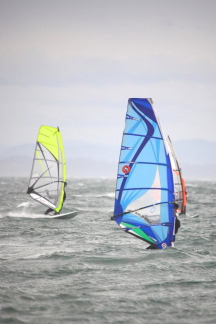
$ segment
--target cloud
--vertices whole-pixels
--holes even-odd
[[[183,81],[197,83],[216,83],[216,65],[206,60],[196,60],[192,61],[183,59],[177,55],[176,57],[161,55],[146,57],[142,59],[138,58],[130,58],[122,60],[113,58],[113,59],[77,57],[62,59],[51,59],[42,54],[29,52],[31,53],[25,53],[13,55],[8,55],[1,58],[0,65],[1,74],[0,79],[0,84],[23,85],[60,86],[64,86],[80,84],[98,85],[123,84],[145,84],[173,81]]]
[[[215,50],[214,33],[216,23],[214,14],[216,7],[214,1],[207,1],[192,0],[180,3],[169,0],[159,1],[132,0],[104,1],[96,0],[88,1],[36,1],[27,1],[12,2],[14,6],[10,6],[10,1],[0,1],[4,4],[0,12],[1,53],[7,53],[11,51],[15,53],[32,51],[42,53],[52,59],[82,56],[87,57],[111,59],[123,59],[133,57],[142,58],[151,55],[177,55],[189,59],[210,57],[214,60],[213,48]]]
[[[214,123],[215,117],[215,77],[216,63],[215,56],[216,46],[215,39],[216,21],[215,16],[216,2],[212,0],[179,2],[169,0],[159,1],[131,0],[105,1],[98,0],[42,1],[2,1],[1,2],[0,21],[0,104],[2,124],[1,131],[3,135],[0,141],[6,143],[33,142],[41,124],[60,126],[65,139],[85,140],[89,142],[108,143],[113,145],[121,140],[127,103],[129,97],[152,97],[159,114],[164,130],[175,140],[196,138],[197,137],[212,140],[216,138]]]

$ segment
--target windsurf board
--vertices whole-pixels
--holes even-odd
[[[62,214],[54,215],[47,215],[48,218],[55,219],[70,219],[75,217],[78,213],[74,211],[75,212],[70,212]]]

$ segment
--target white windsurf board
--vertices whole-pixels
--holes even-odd
[[[199,214],[195,214],[197,215],[193,215],[190,217],[195,218],[199,217]]]
[[[79,212],[72,211],[74,212],[63,213],[65,214],[51,215],[47,215],[48,218],[57,219],[70,219],[75,217],[78,213]]]

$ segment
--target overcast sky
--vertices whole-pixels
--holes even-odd
[[[200,138],[212,141],[216,141],[216,101],[215,97],[216,83],[216,0],[210,0],[62,0],[0,0],[0,105],[1,113],[0,144],[12,145],[35,142],[40,125],[59,126],[64,140],[86,141],[90,143],[120,145],[124,123],[128,98],[134,97],[145,98],[152,98],[165,133],[171,136],[172,141]]]

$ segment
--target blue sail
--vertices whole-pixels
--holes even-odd
[[[160,125],[154,110],[151,99],[142,99],[134,98],[128,100],[128,104],[124,131],[122,141],[117,175],[115,199],[114,214],[113,218],[122,229],[133,235],[144,240],[156,248],[162,249],[167,246],[172,246],[175,239],[174,230],[175,217],[173,208],[174,196],[174,188],[172,171],[170,159]]]

